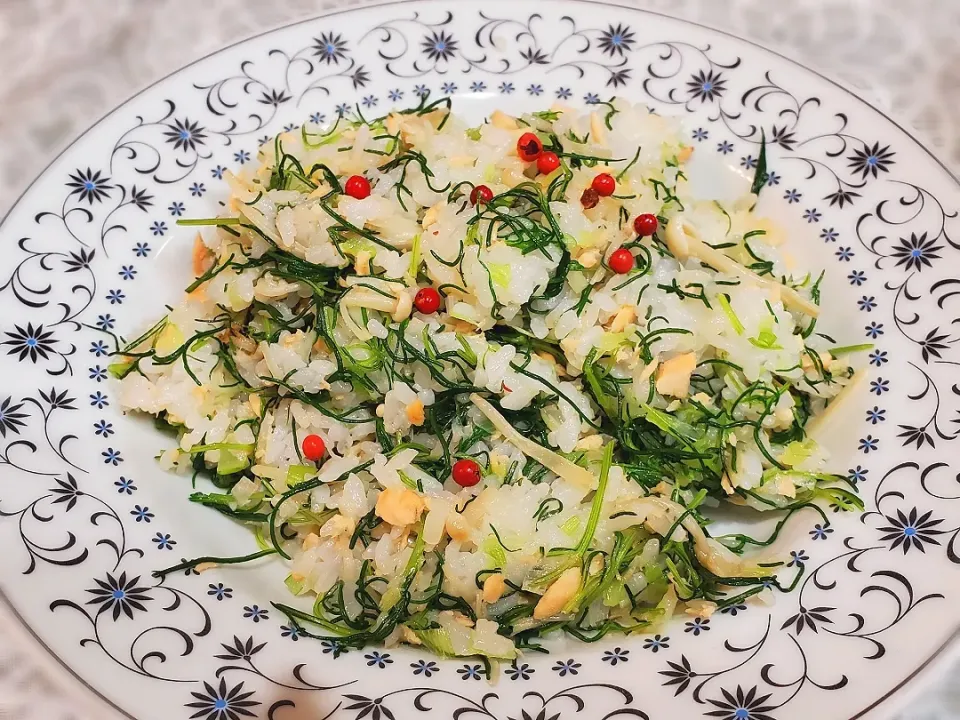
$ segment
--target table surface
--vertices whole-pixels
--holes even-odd
[[[371,4],[375,0],[202,0],[1,0],[0,5],[0,108],[0,214],[59,151],[102,115],[145,86],[185,64],[234,41],[267,28],[344,6]],[[631,4],[694,20],[754,40],[853,86],[865,97],[916,131],[954,172],[960,175],[960,126],[953,120],[960,115],[960,46],[955,39],[960,26],[960,1],[948,0],[619,0],[620,4]],[[94,720],[95,715],[83,712],[67,690],[11,639],[10,619],[0,617],[0,720]],[[943,684],[917,701],[900,720],[960,720],[960,686]]]

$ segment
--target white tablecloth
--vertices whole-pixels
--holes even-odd
[[[350,4],[370,4],[369,0],[0,0],[0,212],[6,211],[13,199],[56,153],[96,119],[141,88],[185,64],[235,40],[270,27]],[[759,42],[858,88],[862,94],[910,126],[937,151],[955,173],[960,169],[960,49],[960,0],[631,0],[634,4],[712,25]],[[63,686],[38,667],[10,637],[9,620],[0,619],[0,720],[91,720]],[[916,702],[902,720],[948,720],[960,718],[960,686],[945,684]]]

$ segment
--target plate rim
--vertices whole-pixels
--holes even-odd
[[[249,34],[198,57],[149,82],[92,121],[84,130],[65,143],[21,191],[0,218],[1,232],[11,216],[34,187],[60,159],[104,122],[144,94],[177,75],[224,52],[261,37],[322,19],[376,8],[420,4],[441,4],[447,0],[374,0],[367,3],[323,10],[293,21],[280,23]],[[101,718],[105,709],[114,718],[137,719],[112,701],[69,666],[30,626],[0,586],[0,621],[14,640],[14,646],[26,653],[61,687],[68,687],[71,695]],[[563,0],[570,3],[628,10],[639,14],[665,19],[705,30],[759,49],[819,78],[878,115],[901,132],[946,174],[947,179],[960,189],[960,175],[947,166],[910,125],[897,119],[899,113],[882,109],[862,96],[855,88],[825,71],[809,65],[766,45],[709,24],[630,4],[623,0]],[[944,676],[949,666],[960,660],[960,623],[956,623],[948,637],[919,665],[885,693],[847,720],[861,720],[880,710],[892,717]]]

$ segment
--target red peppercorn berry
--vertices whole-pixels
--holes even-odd
[[[350,196],[357,199],[363,199],[369,196],[371,192],[371,187],[369,181],[364,177],[360,175],[353,175],[347,179],[344,188],[345,193]]]
[[[540,174],[547,175],[559,168],[560,164],[560,160],[557,154],[551,151],[544,151],[537,160],[537,169]]]
[[[454,481],[461,487],[472,487],[478,484],[481,479],[480,467],[476,462],[470,459],[462,459],[453,464],[452,475]]]
[[[439,309],[441,302],[441,297],[438,291],[432,287],[425,287],[418,290],[414,298],[414,305],[418,311],[424,314],[430,314],[434,313]]]
[[[487,185],[476,185],[470,193],[470,200],[473,205],[489,203],[493,198],[493,192]]]
[[[581,195],[580,202],[585,209],[590,209],[595,207],[599,202],[599,194],[592,188],[586,188]]]
[[[634,221],[634,228],[637,235],[643,237],[652,236],[658,228],[658,221],[656,215],[649,213],[645,213],[636,217]]]
[[[531,132],[525,132],[519,139],[517,145],[517,151],[518,155],[523,161],[530,162],[537,160],[543,151],[543,145],[537,135]]]
[[[326,450],[324,441],[319,435],[311,434],[303,438],[302,445],[303,455],[309,460],[313,462],[318,462],[323,456]]]
[[[616,188],[616,182],[613,176],[608,173],[602,173],[595,176],[591,185],[592,189],[596,191],[599,196],[606,197],[613,195]]]
[[[610,268],[615,272],[619,274],[627,274],[634,268],[634,258],[630,251],[625,248],[619,248],[612,253],[608,261]]]

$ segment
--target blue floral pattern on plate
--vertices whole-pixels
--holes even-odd
[[[115,679],[127,673],[150,688],[150,711],[163,718],[277,718],[317,694],[344,720],[474,715],[501,720],[568,720],[579,703],[591,717],[715,717],[736,720],[791,720],[831,706],[836,692],[852,693],[864,708],[924,662],[957,619],[957,596],[940,579],[918,571],[914,558],[927,559],[943,578],[959,571],[960,503],[951,486],[960,394],[950,373],[956,368],[960,196],[951,180],[902,133],[860,102],[779,58],[730,37],[628,9],[570,3],[553,19],[521,0],[510,11],[469,0],[449,10],[434,4],[399,5],[324,18],[268,34],[185,70],[123,107],[47,171],[43,196],[31,193],[2,225],[6,252],[0,260],[0,370],[19,379],[0,393],[0,471],[24,482],[0,484],[0,530],[8,532],[3,593],[38,628],[52,615],[62,630],[43,639],[56,654],[81,653],[83,679],[138,717],[149,712]],[[865,492],[869,508],[860,518],[809,516],[800,538],[811,542],[782,555],[786,573],[804,570],[796,591],[771,608],[737,603],[714,616],[678,618],[651,635],[557,648],[550,657],[529,653],[502,669],[505,678],[491,688],[482,663],[440,660],[409,648],[352,650],[331,637],[317,644],[268,604],[276,595],[258,594],[224,568],[153,578],[163,556],[203,554],[178,511],[154,489],[163,479],[148,452],[134,445],[135,429],[116,410],[105,375],[114,332],[126,332],[158,304],[157,258],[189,237],[174,225],[178,217],[216,212],[226,172],[252,162],[259,147],[276,132],[370,110],[376,113],[430,94],[498,104],[600,103],[615,93],[646,102],[657,112],[687,115],[693,147],[752,173],[766,138],[769,167],[763,201],[772,196],[796,228],[807,228],[830,277],[829,300],[874,344],[863,363],[884,371],[864,384],[869,399],[844,447],[854,465],[846,475]],[[931,643],[907,646],[890,630],[902,626]],[[843,671],[854,664],[877,681],[869,688]],[[921,605],[944,614],[936,627],[914,610]],[[629,690],[642,677],[651,683],[640,698]]]

